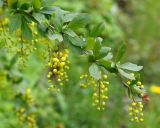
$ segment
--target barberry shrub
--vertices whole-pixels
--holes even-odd
[[[24,66],[29,57],[34,51],[39,50],[42,57],[46,62],[48,70],[47,77],[49,85],[48,90],[53,91],[60,92],[66,82],[70,80],[67,74],[67,70],[69,70],[69,66],[72,60],[69,61],[69,53],[79,53],[79,55],[84,55],[87,59],[86,64],[89,64],[88,69],[84,71],[84,76],[83,73],[80,77],[81,87],[84,88],[91,87],[93,91],[92,98],[93,96],[93,101],[92,105],[98,110],[104,110],[106,107],[106,102],[108,98],[108,93],[109,86],[111,86],[108,78],[110,74],[115,74],[119,79],[122,84],[128,93],[128,96],[131,101],[131,107],[128,108],[131,121],[135,121],[138,122],[143,121],[143,104],[142,100],[145,93],[144,85],[140,81],[140,75],[138,72],[144,67],[131,63],[132,62],[121,63],[121,60],[125,52],[126,46],[124,42],[122,42],[117,51],[116,55],[113,54],[111,47],[105,45],[104,42],[103,32],[106,26],[106,24],[102,22],[97,24],[90,18],[89,14],[81,13],[77,13],[71,12],[64,10],[59,7],[55,6],[52,0],[31,0],[27,1],[15,0],[1,0],[0,24],[1,40],[1,45],[7,50],[18,56],[20,64]],[[26,107],[21,107],[17,109],[17,116],[23,123],[26,119],[28,124],[31,127],[35,126],[35,116],[31,112],[27,112]],[[21,100],[24,100],[28,106],[32,107],[33,103],[32,97],[30,95],[30,90],[26,90],[26,92],[22,93]]]

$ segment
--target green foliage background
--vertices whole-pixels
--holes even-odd
[[[14,65],[13,55],[8,53],[1,48],[0,57],[0,128],[24,128],[28,126],[20,125],[15,115],[16,100],[14,97],[17,91],[26,89],[27,88],[31,88],[32,95],[35,100],[35,112],[37,116],[37,127],[40,128],[158,128],[160,124],[160,119],[159,112],[160,114],[159,99],[160,95],[152,94],[149,90],[150,102],[145,104],[144,113],[145,117],[143,123],[134,123],[130,122],[127,111],[127,105],[128,101],[126,97],[126,92],[121,88],[121,84],[116,80],[114,75],[110,76],[109,100],[107,104],[107,109],[104,111],[98,111],[93,108],[91,104],[91,89],[82,90],[79,85],[79,78],[82,73],[84,73],[84,69],[89,65],[85,65],[86,58],[77,54],[70,54],[71,66],[70,64],[69,76],[70,80],[67,86],[65,86],[61,94],[51,94],[47,89],[48,86],[44,64],[40,57],[39,51],[37,51],[28,59],[27,63],[28,67],[20,69],[15,63]],[[124,4],[122,0],[68,0],[58,0],[54,3],[66,10],[78,12],[88,13],[96,24],[104,20],[106,28],[102,35],[106,37],[105,41],[106,45],[111,46],[116,53],[118,47],[124,39],[127,43],[127,54],[123,59],[123,61],[130,60],[144,66],[144,68],[141,74],[145,85],[148,91],[151,84],[155,84],[160,85],[160,70],[159,66],[160,62],[159,55],[160,57],[159,30],[159,18],[160,4],[159,0],[149,0],[143,1],[133,0],[129,0]],[[23,78],[23,82],[20,83],[14,82],[19,80]],[[2,77],[8,74],[9,78]],[[121,6],[121,1],[125,6]]]

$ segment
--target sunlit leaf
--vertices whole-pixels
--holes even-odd
[[[143,67],[144,66],[139,66],[135,64],[128,62],[126,63],[125,63],[121,65],[119,65],[120,68],[132,71],[140,71]]]
[[[119,73],[124,77],[131,80],[135,80],[135,77],[130,73],[128,73],[121,69],[118,69]]]
[[[89,72],[91,76],[97,80],[101,79],[101,75],[97,65],[93,63],[89,68]]]

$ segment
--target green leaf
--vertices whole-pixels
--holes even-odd
[[[41,24],[45,22],[46,20],[45,16],[43,14],[39,13],[33,13],[33,16],[37,21],[38,22]]]
[[[101,23],[97,25],[91,30],[90,36],[95,37],[97,37],[101,35],[101,34],[105,29],[105,23]]]
[[[64,17],[64,22],[70,22],[79,14],[75,13],[67,13],[69,14],[65,14]]]
[[[26,40],[31,41],[32,39],[32,32],[28,25],[26,20],[23,18],[22,21],[21,29],[22,33],[22,35]]]
[[[84,54],[84,52],[82,48],[78,46],[73,45],[71,42],[71,39],[70,41],[68,35],[64,34],[63,36],[64,44],[65,46],[70,48],[73,52],[74,53],[79,55],[80,54]]]
[[[39,10],[41,6],[41,1],[39,0],[33,0],[33,5],[34,9]]]
[[[63,17],[64,19],[63,14],[61,11],[61,10],[58,9],[55,14],[54,25],[54,26],[57,31],[57,32],[61,32],[62,31],[63,23],[64,25],[64,21]]]
[[[91,76],[95,79],[97,80],[101,79],[101,75],[97,65],[94,63],[89,67],[89,71],[90,75]]]
[[[110,47],[102,47],[100,50],[100,52],[98,58],[99,59],[103,58],[103,57],[107,56],[107,55],[111,49]]]
[[[48,36],[49,39],[53,41],[54,40],[58,40],[60,42],[64,41],[63,40],[63,38],[61,34],[53,34],[49,33]]]
[[[121,65],[117,66],[120,68],[132,71],[140,71],[143,67],[144,66],[139,66],[135,64],[128,62],[126,63],[125,63]]]
[[[52,14],[59,8],[55,7],[42,7],[44,8],[40,9],[40,12],[44,14]]]
[[[122,58],[126,50],[126,46],[123,42],[122,44],[119,48],[115,59],[116,62],[119,62]]]
[[[93,53],[96,59],[99,55],[100,51],[100,50],[102,46],[101,47],[101,42],[102,42],[100,38],[97,38],[93,49]]]
[[[113,55],[110,51],[107,55],[107,57],[106,55],[103,59],[107,61],[112,59],[113,57]]]
[[[101,43],[102,41],[102,39],[101,38],[97,38],[95,43],[94,46],[93,50],[93,54],[96,60],[103,58],[106,56],[107,56],[107,55],[111,49],[110,47],[102,47]]]
[[[78,36],[77,35],[73,37],[67,34],[64,35],[68,42],[75,46],[77,46],[83,48],[85,45],[86,44],[84,40],[83,42],[83,39],[82,39]]]
[[[110,61],[106,61],[102,59],[98,60],[99,64],[104,67],[108,70],[110,70],[112,62]]]
[[[111,62],[113,61],[107,61],[103,59],[99,59],[101,60],[98,60],[98,64],[103,67],[108,71],[112,73],[117,73],[118,72],[116,68],[115,68],[113,63]]]
[[[12,32],[20,28],[22,23],[22,16],[17,14],[17,15],[11,17],[10,20],[11,21],[13,22],[10,22],[10,23],[9,27],[11,32]]]
[[[135,80],[135,77],[130,73],[128,73],[121,69],[118,69],[119,73],[124,77],[131,80]]]
[[[63,29],[63,33],[64,33],[72,37],[78,36],[77,35],[72,29],[66,28],[68,29]]]
[[[24,11],[23,13],[22,11],[23,17],[23,19],[24,17],[26,21],[31,23],[31,21],[38,23],[37,22],[37,21],[33,16],[28,13]]]
[[[73,22],[70,22],[68,26],[71,28],[79,28],[84,27],[88,22],[89,24],[90,19],[89,21],[89,16],[86,14],[79,14],[81,15],[77,15],[72,21]]]
[[[42,35],[43,36],[45,36],[46,35],[48,30],[47,31],[48,27],[46,24],[37,24],[37,27],[38,33]]]
[[[69,42],[75,46],[81,47],[81,48],[85,46],[86,44],[86,42],[81,38],[71,29],[65,29],[63,30],[62,30],[64,34],[64,35]]]
[[[86,40],[86,45],[85,50],[93,50],[95,43],[95,42],[94,38],[90,37],[89,36]]]

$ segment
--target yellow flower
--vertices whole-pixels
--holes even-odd
[[[150,91],[153,93],[160,94],[160,86],[154,85],[153,84],[150,88]]]

